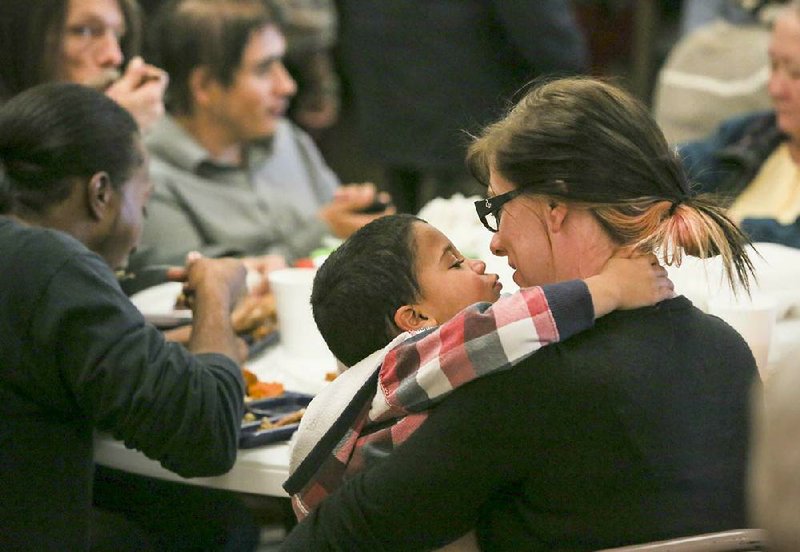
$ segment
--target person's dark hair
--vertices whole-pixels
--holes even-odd
[[[1,0],[0,5],[0,102],[5,100],[33,86],[55,80],[57,73],[57,64],[61,58],[59,51],[63,35],[69,0]],[[124,17],[127,31],[120,41],[120,47],[126,61],[139,54],[141,43],[141,14],[136,0],[117,0]]]
[[[622,246],[634,246],[643,251],[661,252],[667,264],[680,264],[683,253],[703,258],[721,254],[730,284],[737,280],[748,290],[753,267],[745,248],[750,241],[727,216],[721,202],[709,194],[695,194],[691,188],[681,161],[671,148],[645,106],[620,88],[595,79],[577,77],[536,83],[503,119],[487,127],[470,145],[467,161],[474,176],[487,187],[491,169],[528,194],[584,207],[591,212],[614,241]]]
[[[275,12],[265,0],[171,0],[158,11],[148,38],[148,47],[152,52],[155,63],[169,74],[170,78],[165,101],[168,111],[177,115],[191,114],[193,103],[190,88],[190,76],[195,69],[202,66],[207,67],[211,76],[225,86],[232,84],[236,72],[240,66],[244,51],[253,33],[271,24],[279,25]]]
[[[402,331],[394,324],[394,314],[401,306],[414,303],[419,299],[420,291],[416,273],[416,245],[413,229],[415,223],[425,222],[413,215],[399,214],[382,217],[364,226],[351,236],[327,258],[316,274],[311,297],[313,315],[320,332],[332,353],[347,366],[351,366],[387,344]]]
[[[143,162],[143,154],[139,142],[138,126],[127,111],[102,93],[81,85],[64,83],[48,83],[31,88],[14,97],[0,108],[0,213],[9,213],[21,210],[39,212],[64,200],[69,194],[76,178],[87,179],[102,170],[108,174],[112,185],[118,188],[128,181],[133,173]]]

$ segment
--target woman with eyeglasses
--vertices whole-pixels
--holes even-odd
[[[611,313],[583,334],[543,350],[503,374],[487,376],[463,386],[431,412],[426,422],[382,463],[351,478],[290,533],[283,549],[420,550],[440,546],[474,526],[482,550],[591,550],[747,526],[744,486],[748,445],[748,403],[752,385],[759,385],[754,359],[743,339],[721,320],[701,312],[680,295],[651,307]],[[711,198],[693,195],[680,165],[644,106],[618,88],[596,80],[573,78],[536,85],[503,119],[485,129],[469,148],[468,163],[488,189],[487,199],[476,202],[479,217],[493,232],[491,252],[507,258],[517,284],[527,287],[593,276],[620,247],[658,253],[668,262],[679,262],[682,255],[722,256],[729,280],[747,287],[752,268],[744,248],[746,239]]]
[[[142,131],[146,131],[164,114],[163,97],[167,82],[167,74],[139,58],[141,28],[140,9],[135,0],[4,0],[0,4],[0,103],[34,85],[52,81],[70,82],[90,86],[104,92],[131,113]]]

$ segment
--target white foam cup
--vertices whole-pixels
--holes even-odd
[[[758,295],[749,298],[745,295],[737,298],[727,295],[719,295],[708,299],[708,312],[722,319],[735,329],[745,339],[753,354],[761,377],[764,381],[768,375],[768,366],[769,352],[777,314],[777,302],[770,297]]]
[[[270,287],[275,296],[279,331],[281,344],[288,353],[295,356],[309,358],[330,358],[332,355],[318,330],[313,318],[310,300],[313,282],[316,270],[312,268],[287,268],[268,272],[268,278]]]

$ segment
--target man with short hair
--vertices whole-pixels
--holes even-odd
[[[309,137],[283,116],[297,86],[282,63],[286,42],[272,11],[261,0],[176,0],[163,7],[156,20],[155,53],[170,76],[167,106],[169,114],[147,141],[152,158],[151,174],[155,187],[139,263],[173,262],[192,249],[213,256],[227,255],[248,256],[279,254],[291,260],[309,254],[328,232],[341,239],[378,215],[359,212],[376,202],[376,190],[371,184],[341,187]]]

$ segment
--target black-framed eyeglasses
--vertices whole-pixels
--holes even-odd
[[[484,226],[493,233],[498,231],[503,206],[508,202],[525,192],[521,187],[502,194],[484,199],[479,200],[474,203],[478,217]]]

